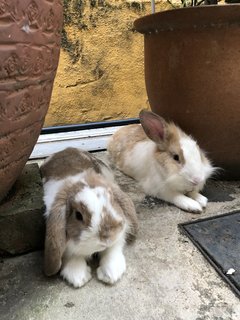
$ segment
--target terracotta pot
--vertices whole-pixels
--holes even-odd
[[[144,35],[145,79],[147,92],[151,108],[155,112],[175,122],[187,132],[193,135],[198,141],[201,147],[207,151],[214,164],[224,169],[222,176],[229,179],[240,179],[240,49],[240,5],[235,5],[191,7],[162,12],[143,17],[135,21],[135,28]]]
[[[39,136],[50,101],[53,83],[57,69],[60,49],[61,32],[62,24],[62,5],[60,0],[2,0],[0,4],[0,199],[1,201],[12,186],[21,172],[26,163]]]

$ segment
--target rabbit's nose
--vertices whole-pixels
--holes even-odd
[[[195,177],[191,179],[191,183],[195,186],[199,185],[202,181],[202,179],[198,177]]]

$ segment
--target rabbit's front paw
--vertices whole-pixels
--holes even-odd
[[[196,213],[201,213],[202,211],[202,206],[197,201],[190,198],[184,195],[178,195],[173,201],[174,204],[180,208],[186,211]]]
[[[206,197],[197,192],[192,192],[188,194],[189,197],[198,202],[203,209],[206,208],[208,200]]]
[[[86,264],[85,260],[72,260],[67,263],[64,267],[61,272],[61,276],[76,288],[82,287],[84,285],[92,278],[91,271],[90,267]]]
[[[104,282],[109,284],[113,284],[119,280],[125,271],[126,269],[126,264],[124,255],[122,253],[117,256],[112,257],[109,257],[100,263],[101,264],[97,270],[97,275],[98,279]]]

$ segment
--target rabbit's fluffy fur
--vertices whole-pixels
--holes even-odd
[[[75,287],[81,287],[91,279],[91,271],[86,260],[94,253],[99,252],[100,258],[100,264],[97,270],[97,276],[99,280],[112,284],[120,279],[126,268],[125,258],[123,254],[123,248],[126,241],[135,238],[138,226],[135,209],[132,200],[118,186],[114,181],[112,173],[106,164],[89,153],[75,148],[68,148],[49,157],[41,167],[44,187],[44,199],[46,207],[46,228],[44,270],[47,276],[56,274],[60,269],[62,277]]]
[[[140,120],[141,124],[129,125],[118,130],[111,138],[108,145],[108,151],[111,159],[120,170],[138,181],[142,187],[146,194],[161,198],[161,199],[174,204],[181,209],[192,212],[200,212],[207,206],[207,198],[198,192],[202,189],[207,179],[215,170],[206,156],[192,137],[186,134],[178,127],[172,123],[168,123],[161,117],[151,111],[142,110],[140,113]]]

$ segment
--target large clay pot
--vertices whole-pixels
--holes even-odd
[[[155,112],[164,117],[172,120],[197,139],[201,147],[207,151],[214,164],[224,169],[222,177],[233,179],[240,179],[240,49],[240,5],[235,5],[207,6],[179,9],[162,12],[143,17],[135,21],[135,28],[144,35],[145,79],[147,92],[151,108]]]
[[[50,101],[53,83],[58,65],[60,46],[62,22],[62,4],[60,0],[1,0],[0,3],[0,202],[12,186],[21,172],[26,163],[39,136]]]

